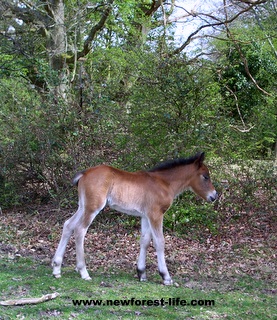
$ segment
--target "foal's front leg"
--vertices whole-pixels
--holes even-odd
[[[137,271],[138,277],[140,281],[145,281],[147,280],[146,273],[146,258],[147,250],[149,246],[151,239],[151,231],[149,223],[147,218],[144,216],[141,220],[141,229],[140,248],[140,252],[137,264]]]
[[[159,217],[150,219],[150,226],[152,233],[154,245],[157,253],[158,265],[159,273],[161,276],[163,280],[164,285],[171,285],[174,283],[173,282],[168,271],[167,266],[165,260],[164,250],[165,246],[165,242],[163,234],[163,217],[161,214]]]

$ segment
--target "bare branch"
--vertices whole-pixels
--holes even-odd
[[[258,1],[254,1],[254,3],[250,3],[247,7],[243,8],[237,13],[232,17],[228,18],[227,19],[227,15],[224,20],[222,20],[210,14],[197,12],[189,13],[193,16],[202,17],[207,17],[215,21],[210,23],[208,23],[204,18],[203,20],[207,23],[198,27],[195,31],[191,33],[183,44],[178,48],[174,50],[171,54],[172,55],[178,54],[184,50],[190,43],[194,38],[194,36],[198,34],[203,29],[212,27],[225,26],[236,20],[238,17],[245,13],[249,11],[258,4],[268,1],[266,0],[260,0]],[[224,8],[226,9],[227,6],[225,2]],[[172,20],[172,22],[176,22],[178,20],[174,19],[176,20]],[[236,3],[240,3],[245,1],[239,1]],[[188,13],[190,12],[185,11]]]
[[[207,52],[203,51],[201,52],[193,57],[194,58],[189,59],[187,63],[190,64],[194,64],[200,57],[205,56],[205,57],[214,55],[214,54],[218,52]]]
[[[271,94],[266,91],[259,86],[255,79],[252,75],[249,69],[248,62],[244,55],[243,55],[242,51],[240,47],[237,43],[235,39],[232,36],[230,32],[230,37],[232,37],[233,41],[234,44],[239,54],[244,65],[245,70],[247,74],[251,80],[258,90],[259,90],[265,94],[269,96],[271,96]]]
[[[108,0],[107,3],[106,7],[103,12],[101,17],[98,23],[92,27],[86,40],[85,41],[83,48],[83,50],[77,54],[77,59],[78,59],[87,55],[91,50],[91,44],[94,39],[99,31],[104,27],[105,23],[109,16],[111,12],[112,7],[110,6],[113,4],[114,0]],[[67,62],[71,63],[74,62],[74,56],[67,59]]]
[[[266,1],[268,0],[240,0],[238,1],[234,1],[234,3],[242,3],[240,2],[253,5],[258,5],[264,3],[268,2]]]
[[[0,16],[10,18],[16,18],[20,19],[26,23],[27,24],[33,23],[34,24],[42,25],[42,21],[43,21],[45,25],[49,20],[48,16],[44,14],[38,10],[34,10],[34,9],[30,4],[24,8],[25,7],[20,7],[13,3],[12,1],[3,0],[1,1],[0,10]]]
[[[144,12],[145,16],[152,16],[153,13],[157,11],[162,4],[162,1],[164,0],[152,0],[152,4],[150,8],[151,9],[146,9],[142,8],[143,12]]]
[[[256,125],[250,126],[252,127],[245,129],[247,128],[244,128],[242,129],[237,126],[231,125],[230,126],[230,127],[238,131],[243,133],[250,132],[255,126]]]
[[[245,131],[246,126],[244,121],[240,110],[237,96],[234,91],[225,84],[224,86],[231,94],[234,98],[235,99],[235,103],[240,119],[244,128]]]
[[[162,5],[161,8],[162,6],[163,18],[163,26],[166,27],[167,21],[167,17],[163,3]]]

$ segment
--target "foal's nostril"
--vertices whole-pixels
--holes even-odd
[[[218,195],[216,191],[214,194],[209,196],[209,200],[210,202],[214,202],[218,197]]]

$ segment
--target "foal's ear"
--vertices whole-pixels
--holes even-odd
[[[197,158],[194,163],[198,166],[199,169],[202,165],[204,161],[205,157],[205,153],[203,151],[201,154],[200,152],[197,156]]]

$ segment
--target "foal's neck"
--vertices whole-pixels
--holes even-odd
[[[157,171],[152,173],[153,174],[159,177],[167,183],[174,194],[174,197],[181,193],[185,190],[190,188],[191,178],[192,180],[193,175],[195,172],[195,168],[191,165],[186,165],[184,166],[180,166],[175,168]]]

